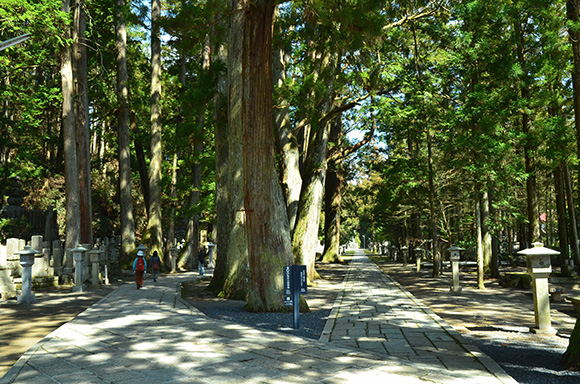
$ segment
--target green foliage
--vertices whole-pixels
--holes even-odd
[[[6,241],[6,239],[11,237],[20,238],[22,234],[31,229],[31,225],[30,224],[25,217],[21,217],[17,219],[12,219],[0,218],[0,240],[4,242]]]

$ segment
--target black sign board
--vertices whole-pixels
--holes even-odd
[[[284,291],[284,295],[292,295],[292,277],[291,279],[292,271],[292,266],[284,266]]]
[[[307,294],[307,281],[306,266],[302,265],[293,265],[289,266],[284,266],[283,272],[284,278],[284,306],[294,306],[294,325],[295,329],[299,329],[299,294]]]
[[[306,266],[304,265],[295,265],[296,273],[298,281],[297,282],[298,286],[300,290],[300,294],[307,294],[307,281]]]

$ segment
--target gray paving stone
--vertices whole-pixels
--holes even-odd
[[[177,296],[176,283],[192,278],[181,274],[164,277],[163,282],[137,290],[131,285],[121,287],[29,350],[1,380],[0,384],[62,382],[143,384],[186,383],[266,383],[270,384],[312,383],[411,382],[421,380],[437,383],[463,382],[470,383],[510,383],[510,378],[490,359],[470,345],[462,351],[463,338],[393,281],[364,256],[356,256],[351,264],[350,270],[326,327],[328,343],[320,342],[207,318]],[[142,330],[144,323],[148,326],[146,335]]]

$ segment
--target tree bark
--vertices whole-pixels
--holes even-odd
[[[428,182],[429,186],[429,200],[430,228],[432,241],[433,265],[432,277],[436,278],[440,276],[441,258],[438,247],[438,238],[437,223],[435,205],[435,197],[434,174],[432,154],[432,141],[431,130],[429,121],[426,121],[427,128],[426,129],[428,152],[428,168],[429,178]]]
[[[162,149],[161,93],[161,45],[160,34],[161,0],[151,0],[151,93],[150,97],[151,109],[151,116],[150,139],[151,153],[149,173],[149,190],[150,194],[149,207],[149,217],[146,236],[149,243],[149,252],[157,250],[159,255],[163,255],[161,196]]]
[[[138,137],[139,131],[135,114],[131,112],[130,116],[131,126],[131,131],[133,132],[134,138],[133,142],[135,150],[135,154],[137,159],[137,166],[140,179],[141,191],[142,193],[147,217],[149,217],[149,211],[150,207],[149,203],[150,199],[150,192],[149,183],[148,170],[145,153],[142,142]]]
[[[557,219],[558,227],[558,234],[560,254],[559,256],[562,266],[569,256],[568,248],[567,224],[565,204],[565,196],[562,177],[562,167],[560,164],[554,171],[554,183],[556,195],[556,204],[558,220]]]
[[[250,270],[248,252],[248,239],[246,231],[246,211],[244,203],[244,156],[245,156],[242,119],[243,115],[243,102],[244,76],[242,55],[244,54],[244,1],[232,0],[229,19],[227,64],[228,70],[227,93],[227,121],[216,125],[215,135],[216,147],[216,180],[217,248],[219,255],[216,259],[216,264],[213,277],[209,287],[215,291],[221,291],[223,298],[246,300],[250,289]]]
[[[322,261],[328,263],[344,263],[339,251],[340,243],[340,222],[342,189],[343,177],[340,165],[340,161],[334,158],[329,161],[326,176],[325,191],[325,201],[324,205],[325,209],[324,233],[325,237],[325,246]],[[343,128],[341,119],[339,116],[331,125],[330,141],[335,144],[338,149]]]
[[[117,60],[117,95],[119,102],[118,127],[119,153],[119,186],[121,217],[120,216],[121,232],[121,260],[128,260],[135,247],[135,227],[132,196],[132,179],[131,164],[130,141],[130,122],[129,89],[127,66],[127,46],[126,23],[124,14],[126,10],[126,0],[117,0],[116,5],[116,38]]]
[[[66,212],[66,232],[65,245],[66,249],[74,249],[81,241],[80,230],[81,232],[79,211],[80,209],[80,196],[78,176],[78,167],[76,141],[74,104],[74,85],[72,63],[72,54],[70,45],[65,45],[61,47],[61,77],[63,101],[62,109],[65,170]],[[70,7],[69,0],[62,0],[62,11],[66,13],[70,13]],[[66,42],[70,37],[70,30],[68,26],[64,30],[64,37]],[[68,266],[72,267],[72,254],[64,260]]]
[[[170,211],[169,224],[167,235],[167,240],[165,248],[165,265],[170,264],[172,273],[176,272],[176,268],[172,268],[177,266],[177,263],[170,263],[170,249],[175,247],[176,208],[177,202],[176,200],[177,196],[178,166],[179,156],[177,150],[173,155],[171,174],[172,175],[171,180],[170,203],[171,207]]]
[[[302,182],[300,171],[300,152],[297,139],[292,130],[289,112],[286,100],[279,100],[279,105],[274,108],[274,129],[276,133],[276,141],[277,147],[282,159],[280,163],[280,170],[282,186],[287,207],[287,212],[291,233],[293,233],[296,222]],[[285,51],[283,46],[276,47],[273,64],[273,80],[276,85],[282,86],[286,78],[285,67]]]
[[[167,259],[169,261],[169,249],[175,246],[175,216],[177,201],[176,202],[178,176],[179,172],[178,161],[179,156],[178,143],[175,146],[175,152],[173,156],[171,188],[170,194],[171,198],[171,210],[169,220],[169,225],[168,229],[166,247],[165,246]],[[180,62],[180,76],[179,74],[180,88],[179,92],[181,99],[184,96],[186,87],[187,63],[185,55],[181,55]],[[177,117],[177,130],[181,131],[183,124],[183,105],[180,105],[179,109],[179,113]],[[171,263],[172,272],[176,272],[179,260],[177,259],[175,263]],[[185,247],[186,253],[187,253],[189,247]],[[173,256],[177,258],[179,256],[175,255]]]
[[[569,40],[572,48],[573,62],[572,78],[573,92],[574,119],[574,123],[576,138],[577,153],[580,153],[580,32],[576,30],[568,28]],[[580,14],[580,1],[576,0],[566,0],[567,18],[576,25],[578,23]],[[580,180],[580,162],[578,165],[578,180]]]
[[[522,108],[521,117],[521,125],[524,136],[524,155],[525,171],[527,175],[526,181],[527,203],[528,235],[529,246],[533,243],[540,240],[539,214],[537,205],[536,184],[536,174],[534,156],[534,147],[532,137],[530,130],[530,116],[525,110],[527,107]],[[527,64],[525,52],[524,34],[520,20],[516,20],[515,27],[517,42],[516,48],[518,60],[521,66],[523,72],[522,85],[520,89],[520,98],[528,105],[530,97],[530,89],[527,83],[529,75],[527,68]]]
[[[92,227],[91,179],[90,160],[89,106],[88,97],[88,88],[86,42],[84,36],[86,29],[85,0],[75,0],[73,16],[74,21],[73,36],[73,75],[75,87],[75,104],[77,156],[79,184],[79,211],[81,231],[80,235],[82,244],[88,244],[92,245],[93,240]]]
[[[483,248],[484,273],[491,273],[492,267],[492,258],[493,254],[492,239],[492,233],[490,229],[490,205],[491,205],[488,191],[483,191],[482,195],[481,214],[482,215],[481,220]]]
[[[478,289],[485,289],[484,280],[484,258],[483,249],[482,220],[482,194],[480,190],[479,186],[476,186],[475,198],[476,204],[475,203],[476,229],[477,253],[477,279]]]
[[[561,359],[560,364],[562,366],[566,369],[576,371],[580,371],[580,311],[577,316],[577,320],[574,328],[571,335],[568,347]]]
[[[491,268],[490,272],[492,278],[499,278],[500,276],[499,268],[500,264],[499,257],[499,230],[492,231],[488,228],[490,234],[491,240],[490,248],[491,246]],[[498,220],[498,211],[494,208],[492,203],[489,203],[489,209],[490,215],[494,220]],[[488,192],[489,196],[489,201],[493,201],[493,196],[492,192]]]
[[[576,266],[580,266],[580,252],[578,240],[577,224],[576,219],[574,202],[570,177],[570,172],[567,164],[564,164],[564,177],[566,194],[568,206],[568,211],[570,231],[570,244],[571,246],[575,264]]]
[[[272,126],[272,35],[274,7],[275,3],[271,1],[259,1],[245,4],[244,21],[242,63],[242,79],[243,83],[242,104],[242,120],[244,151],[244,204],[246,212],[246,222],[250,271],[250,289],[248,294],[247,309],[254,311],[279,311],[283,309],[283,266],[292,264],[292,253],[290,241],[290,230],[276,166],[275,149]]]
[[[334,99],[333,75],[337,66],[335,55],[327,53],[320,60],[320,67],[317,73],[326,75],[326,94],[320,96],[321,102],[318,107],[318,119],[310,123],[313,138],[308,140],[308,154],[305,161],[302,180],[303,180],[298,210],[297,222],[292,235],[292,246],[294,259],[297,264],[306,265],[309,284],[313,282],[318,276],[315,270],[316,249],[318,242],[318,235],[322,205],[324,194],[324,189],[328,159],[328,145],[330,134],[331,121],[324,118],[331,109]]]
[[[200,216],[198,208],[201,196],[201,190],[202,168],[200,160],[204,149],[203,141],[204,119],[204,111],[201,111],[197,119],[198,129],[197,133],[194,138],[193,148],[194,158],[199,159],[193,166],[191,179],[192,185],[190,204],[191,211],[196,212],[188,221],[188,238],[186,251],[182,262],[189,258],[192,268],[195,263],[196,257],[201,247],[200,242]],[[209,37],[207,35],[201,56],[201,66],[203,70],[208,71],[210,66],[210,44]]]

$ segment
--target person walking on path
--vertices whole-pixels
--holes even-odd
[[[133,264],[133,269],[135,274],[137,289],[139,289],[143,287],[143,279],[144,273],[147,267],[147,264],[144,257],[145,256],[143,251],[139,250]]]
[[[204,275],[204,265],[206,256],[206,252],[205,247],[202,246],[198,254],[198,267],[199,275],[202,276]]]
[[[158,253],[156,249],[153,253],[153,255],[150,259],[153,281],[156,282],[158,277],[160,273],[160,269],[161,261],[158,255]]]

